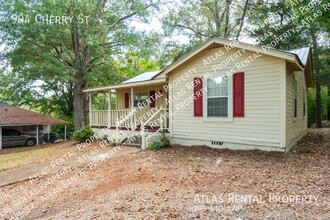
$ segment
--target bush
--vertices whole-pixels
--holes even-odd
[[[293,152],[302,153],[310,153],[311,151],[310,147],[306,146],[296,146],[293,150],[295,151]]]
[[[164,132],[162,132],[160,137],[160,141],[156,141],[152,143],[151,147],[152,149],[157,150],[165,148],[169,146],[170,142],[169,143],[169,138],[166,136]]]
[[[93,130],[89,127],[85,126],[86,127],[83,127],[79,130],[74,132],[73,137],[74,140],[81,142],[85,141],[90,138],[90,137],[94,135],[94,134]]]
[[[321,144],[324,142],[325,138],[324,134],[322,132],[318,132],[316,133],[315,133],[313,138],[316,143]]]

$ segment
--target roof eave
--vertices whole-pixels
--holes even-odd
[[[83,90],[83,92],[88,92],[86,93],[93,92],[104,91],[116,89],[126,88],[131,87],[135,87],[149,85],[165,83],[167,82],[167,80],[166,78],[162,78],[160,79],[156,79],[143,81],[131,83],[122,84],[105,87],[101,87],[97,88]]]

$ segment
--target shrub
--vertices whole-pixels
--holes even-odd
[[[301,153],[310,153],[311,151],[310,147],[306,146],[297,146],[294,148],[294,152]]]
[[[157,150],[165,148],[169,146],[170,142],[169,143],[169,138],[166,136],[164,132],[162,132],[160,138],[160,140],[158,141],[153,142],[151,146],[152,149]]]
[[[318,132],[314,134],[313,138],[316,143],[320,144],[324,142],[325,138],[324,134],[322,132]]]
[[[92,129],[89,127],[85,126],[83,127],[79,130],[74,132],[73,139],[80,142],[86,141],[88,139],[92,136],[94,135],[94,133]]]

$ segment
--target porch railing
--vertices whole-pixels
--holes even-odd
[[[147,131],[145,128],[146,125],[153,123],[153,126],[156,126],[158,129],[154,132],[157,133],[161,131],[164,131],[164,129],[167,129],[168,112],[167,109],[163,109],[162,106],[156,111],[156,112],[145,121],[143,122],[141,122],[141,129],[140,133],[142,138],[142,149],[146,149],[147,147],[146,138],[147,140]]]
[[[127,116],[129,112],[129,110],[109,110],[111,111],[105,110],[92,110],[91,113],[91,126],[99,126],[116,127],[117,120],[119,120]]]
[[[92,110],[91,119],[91,126],[105,126],[110,128],[111,127],[115,128],[117,124],[117,120],[121,120],[125,118],[131,111],[130,109],[128,110]],[[124,127],[133,123],[138,123],[142,124],[143,120],[145,121],[144,125],[146,126],[153,127],[161,127],[164,129],[168,129],[168,117],[164,117],[168,114],[168,109],[163,108],[159,111],[157,110],[156,114],[153,118],[153,120],[148,120],[147,118],[147,122],[144,117],[141,121],[138,116],[139,115],[134,114],[130,119],[125,121],[125,123],[122,123],[121,126]],[[135,111],[139,111],[138,109]]]

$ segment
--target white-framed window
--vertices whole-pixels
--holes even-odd
[[[225,120],[232,119],[232,81],[232,76],[213,76],[209,78],[206,78],[205,83],[205,88],[204,88],[206,92],[204,96],[205,97],[204,102],[204,113],[205,111],[204,117],[205,119],[216,120]]]
[[[146,92],[141,92],[137,93],[134,93],[134,107],[136,107],[140,106],[144,107],[148,105],[147,100],[149,97],[148,98],[148,93]]]

